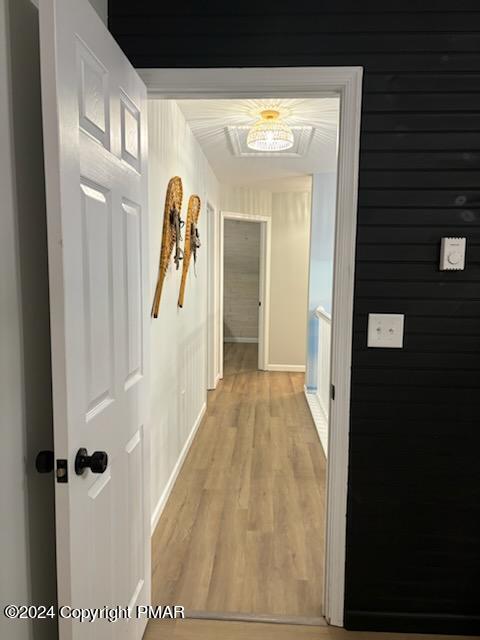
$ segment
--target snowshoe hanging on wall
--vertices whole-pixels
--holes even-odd
[[[181,229],[184,223],[181,219],[181,210],[183,194],[182,182],[180,177],[176,176],[169,180],[166,194],[163,225],[161,250],[156,288],[151,313],[152,317],[157,319],[163,285],[171,255],[175,246],[174,262],[178,271],[180,261],[183,257],[183,253],[180,247],[181,235]]]
[[[196,258],[197,250],[200,246],[200,240],[197,225],[201,207],[201,203],[200,198],[196,195],[192,195],[189,199],[186,223],[184,258],[181,283],[178,301],[178,306],[182,309],[184,302],[184,297],[188,271],[191,257],[193,254],[194,263],[196,263]]]

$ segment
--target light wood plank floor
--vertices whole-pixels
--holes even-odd
[[[319,617],[322,611],[325,481],[325,460],[303,393],[304,374],[257,371],[257,345],[226,343],[224,378],[209,396],[207,412],[180,473],[153,537],[153,602],[159,604],[181,604],[189,611],[232,612]]]
[[[242,622],[227,622],[185,619],[187,620],[150,622],[143,640],[406,640],[467,640],[463,636],[400,634],[347,631],[332,627],[320,627]]]

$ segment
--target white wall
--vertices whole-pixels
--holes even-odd
[[[335,223],[336,191],[336,173],[326,173],[313,175],[312,192],[311,245],[309,275],[309,284],[308,347],[306,385],[308,389],[313,390],[317,388],[318,319],[315,314],[316,307],[321,306],[331,314],[333,283],[334,239]]]
[[[150,416],[152,451],[151,504],[154,518],[158,516],[171,475],[206,400],[207,282],[207,262],[206,205],[207,199],[216,208],[219,200],[217,180],[176,103],[172,101],[153,101],[149,101],[149,156],[150,254],[151,300],[154,293],[160,252],[165,194],[169,179],[176,174],[182,178],[184,193],[182,212],[185,219],[189,195],[196,193],[201,197],[202,205],[199,222],[199,229],[202,245],[198,254],[196,278],[192,263],[189,270],[183,310],[176,308],[181,275],[171,264],[164,284],[158,319],[151,319],[151,409]]]
[[[273,193],[272,204],[271,274],[270,311],[270,331],[269,364],[276,365],[305,366],[306,352],[306,334],[308,291],[309,240],[310,230],[310,192],[305,192]]]
[[[310,295],[310,304],[313,310],[321,304],[327,312],[331,313],[333,281],[334,234],[335,224],[336,184],[336,173],[314,174],[312,184],[311,255],[309,291]]]
[[[270,216],[272,221],[271,284],[270,309],[270,339],[268,365],[283,365],[297,367],[305,366],[306,357],[308,284],[308,265],[310,226],[311,195],[309,190],[274,192],[253,187],[235,187],[221,186],[221,208],[225,211]]]
[[[239,187],[220,185],[221,195],[221,210],[256,215],[265,215],[270,216],[272,212],[272,193],[270,190],[260,189],[254,187],[242,186]]]
[[[259,291],[260,232],[260,224],[256,223],[226,219],[224,225],[224,341],[235,341],[239,339],[248,339],[252,342],[258,341]]]
[[[55,548],[52,474],[40,476],[34,470],[35,455],[39,449],[53,449],[52,420],[46,231],[39,70],[38,11],[29,0],[0,0],[0,190],[2,201],[0,220],[0,404],[1,410],[0,501],[0,607],[8,603],[55,604]],[[9,621],[0,613],[0,637],[10,640],[53,640],[56,636],[56,622]]]

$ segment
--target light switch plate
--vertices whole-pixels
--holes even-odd
[[[465,261],[466,237],[443,237],[441,243],[440,270],[464,270],[465,266]]]
[[[404,314],[369,314],[368,319],[368,335],[367,346],[381,348],[403,348],[404,322]]]

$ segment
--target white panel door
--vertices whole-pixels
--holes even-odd
[[[58,595],[60,605],[94,608],[150,604],[150,540],[148,487],[149,443],[146,420],[149,322],[147,294],[147,140],[145,87],[87,0],[40,0],[40,22],[42,89],[47,195],[53,378],[55,459],[68,461],[68,483],[57,471],[56,500]],[[60,639],[132,640],[141,638],[146,622],[133,619],[112,623],[102,619],[91,624],[59,619]],[[105,470],[87,468],[81,476],[75,472],[75,458],[82,447],[89,453],[106,452],[109,460]]]

